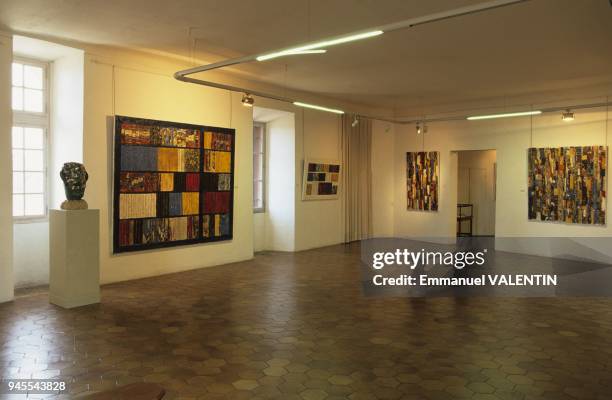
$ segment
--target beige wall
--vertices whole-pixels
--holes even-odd
[[[247,259],[252,257],[254,246],[252,204],[252,112],[240,104],[240,94],[179,82],[172,78],[172,73],[187,66],[171,59],[130,51],[98,46],[80,46],[85,52],[84,70],[83,131],[83,160],[90,174],[86,196],[91,208],[100,208],[101,281],[105,283],[156,275]],[[112,233],[112,133],[111,118],[114,114],[237,128],[234,240],[230,242],[198,245],[117,255],[111,253]],[[323,201],[305,202],[301,201],[302,165],[304,157],[341,159],[340,118],[336,115],[299,108],[289,104],[257,98],[258,104],[292,113],[295,119],[293,152],[295,169],[290,171],[294,176],[294,236],[284,248],[298,250],[340,243],[343,237],[342,203],[340,199]],[[22,286],[45,283],[47,279],[46,271],[23,268]],[[19,235],[20,241],[15,248],[24,263],[33,264],[23,235]],[[222,75],[215,74],[213,78],[236,84],[240,83]],[[333,104],[323,99],[305,96],[309,102]],[[12,57],[10,49],[5,53],[9,62]],[[39,257],[35,261],[41,265],[47,263]],[[4,110],[11,111],[8,103]],[[10,219],[10,208],[6,214]],[[13,233],[3,231],[7,236]]]
[[[12,51],[12,37],[0,32],[0,302],[11,300],[13,296],[13,232],[12,209],[12,175],[11,128],[12,121],[11,100],[11,75]]]
[[[569,123],[562,122],[559,113],[547,114],[533,118],[533,131],[529,117],[512,118],[484,121],[461,121],[430,124],[424,145],[416,134],[414,125],[396,126],[394,157],[394,232],[395,236],[434,237],[454,237],[457,190],[457,155],[453,151],[468,150],[495,149],[497,154],[497,168],[496,237],[516,236],[541,237],[552,236],[569,237],[612,236],[612,225],[608,217],[608,223],[605,227],[536,222],[527,220],[527,149],[532,146],[537,147],[577,146],[586,145],[606,145],[612,136],[611,128],[606,133],[606,115],[605,108],[576,112],[576,121]],[[406,210],[405,152],[423,150],[430,151],[440,151],[440,204],[438,212],[419,212]],[[576,102],[606,101],[600,98],[580,100]]]
[[[171,71],[182,67],[163,64],[154,58],[132,53],[116,51],[102,55],[87,53],[85,64],[84,162],[90,174],[86,198],[91,208],[101,209],[100,233],[101,243],[101,279],[103,283],[164,274],[178,271],[248,259],[253,256],[252,173],[252,110],[241,106],[239,94],[178,82],[172,78]],[[111,254],[112,238],[110,228],[112,220],[111,209],[112,164],[112,131],[109,119],[114,114],[146,118],[236,128],[234,207],[234,237],[232,241],[116,255]]]

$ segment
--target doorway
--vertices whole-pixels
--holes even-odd
[[[457,236],[481,236],[490,237],[495,236],[496,192],[496,150],[477,150],[475,151],[458,151],[457,210]]]

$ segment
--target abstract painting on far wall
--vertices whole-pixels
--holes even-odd
[[[115,123],[113,249],[114,253],[232,239],[233,229],[233,192],[235,131],[231,129],[116,116]]]
[[[530,220],[561,222],[575,224],[606,225],[607,155],[607,146],[586,146],[584,147],[532,148],[528,149],[528,186],[529,190],[528,205],[528,216]]]
[[[337,199],[339,195],[340,175],[340,170],[341,166],[340,162],[332,160],[306,159],[304,162],[304,168],[303,187],[302,200],[314,200]]]
[[[407,209],[411,210],[434,211],[438,211],[439,167],[439,152],[406,152],[407,180]]]

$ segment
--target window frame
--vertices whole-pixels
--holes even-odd
[[[37,112],[18,110],[13,110],[11,100],[12,120],[12,127],[35,128],[43,129],[43,208],[44,206],[43,214],[37,215],[30,215],[16,216],[12,215],[13,223],[29,223],[44,222],[48,221],[49,213],[49,185],[48,164],[49,158],[50,104],[50,63],[45,61],[14,55],[11,63],[15,63],[43,68],[43,112]],[[11,153],[14,148],[12,144],[12,132],[11,135]],[[11,175],[14,172],[11,160]],[[11,186],[11,197],[15,194]],[[11,78],[11,94],[13,87]]]
[[[253,155],[257,154],[261,154],[261,162],[262,166],[261,171],[261,178],[262,190],[261,194],[262,198],[261,207],[253,207],[253,213],[266,213],[266,138],[267,128],[266,123],[253,121],[253,127],[259,127],[261,131],[262,138],[261,151],[256,153],[255,148],[253,148]],[[256,182],[255,178],[255,174],[253,172],[253,185],[254,187]]]

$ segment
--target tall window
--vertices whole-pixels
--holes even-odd
[[[265,173],[264,169],[265,161],[265,124],[255,122],[253,126],[253,202],[254,212],[265,212],[265,205],[264,201],[265,195],[264,185]]]
[[[15,60],[12,65],[12,98],[13,120],[12,135],[13,197],[13,215],[16,219],[37,218],[45,217],[47,213],[46,174],[46,140],[49,122],[47,100],[48,96],[47,79],[47,64],[23,60]]]

